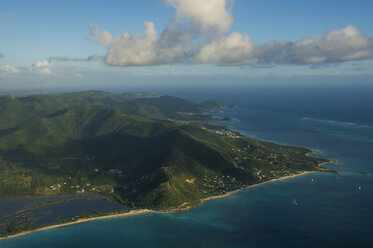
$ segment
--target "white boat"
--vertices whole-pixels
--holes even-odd
[[[296,198],[295,200],[294,198],[293,203],[296,207],[298,204],[296,201]]]

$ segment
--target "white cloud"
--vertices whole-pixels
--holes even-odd
[[[209,43],[201,47],[200,53],[196,57],[196,62],[203,63],[209,63],[221,65],[242,65],[289,64],[318,65],[348,61],[357,60],[369,59],[373,58],[373,39],[366,36],[360,32],[358,28],[352,25],[349,25],[342,29],[333,30],[317,35],[315,39],[307,37],[295,42],[288,41],[284,40],[280,41],[270,41],[261,45],[251,41],[247,35],[238,33],[233,33],[226,37],[223,37],[218,40]]]
[[[331,30],[325,33],[319,35],[314,39],[307,37],[295,42],[291,47],[288,52],[287,62],[298,64],[318,64],[359,60],[373,58],[373,39],[366,36],[355,26],[349,25],[344,28],[337,30]]]
[[[241,63],[251,64],[255,63],[255,50],[257,49],[258,45],[251,41],[250,37],[248,35],[235,32],[226,37],[223,37],[215,41],[213,41],[201,47],[200,52],[196,56],[196,62],[200,63],[223,64],[243,64]]]
[[[90,24],[89,29],[90,27],[91,32],[88,37],[89,39],[93,39],[97,41],[100,44],[104,46],[105,46],[111,43],[112,39],[112,36],[108,31],[104,30],[101,31],[98,27],[97,25]]]
[[[125,32],[120,36],[116,36],[111,39],[110,43],[106,43],[107,47],[107,54],[105,58],[105,63],[114,66],[131,66],[154,65],[179,62],[185,57],[185,53],[189,51],[185,47],[181,46],[166,47],[161,45],[158,39],[157,32],[155,29],[153,22],[144,21],[145,28],[144,35],[136,34],[132,34]],[[102,45],[101,35],[97,36],[96,41]]]
[[[107,49],[107,53],[105,57],[105,63],[112,66],[143,66],[169,64],[211,64],[227,66],[241,66],[245,65],[259,67],[265,67],[279,65],[293,64],[317,66],[348,61],[369,59],[373,59],[373,38],[365,36],[356,26],[348,25],[343,29],[332,30],[319,34],[315,38],[305,37],[297,41],[271,40],[263,44],[257,43],[250,39],[248,34],[235,32],[229,33],[234,20],[231,14],[232,0],[163,0],[169,5],[175,8],[175,14],[170,22],[160,34],[155,30],[154,23],[146,21],[144,35],[126,33],[115,37],[106,30],[101,30],[95,25],[90,25],[91,31],[89,37]],[[55,60],[76,61],[92,61],[84,58],[70,58],[66,57],[58,59],[53,56]]]
[[[28,68],[28,71],[40,74],[51,74],[52,72],[51,67],[47,60],[43,60],[45,61],[40,61],[36,62]]]
[[[0,75],[4,75],[21,74],[33,73],[34,74],[50,74],[52,73],[52,69],[48,61],[44,60],[45,61],[40,61],[36,62],[30,66],[15,66],[7,64],[3,65],[0,65]]]
[[[193,40],[202,35],[212,37],[221,35],[229,31],[233,23],[233,18],[230,12],[230,8],[233,3],[233,0],[203,0],[205,1],[197,0],[166,0],[166,2],[175,8],[176,12],[172,20],[163,32],[162,31],[161,41],[167,43],[189,41]]]
[[[173,22],[180,23],[183,19],[187,19],[191,21],[194,27],[199,29],[205,33],[214,30],[220,33],[224,33],[228,31],[233,23],[233,18],[231,15],[228,4],[234,1],[220,0],[203,0],[205,1],[197,0],[166,0],[166,2],[173,6],[176,10],[176,13],[174,17]]]
[[[143,36],[136,34],[130,34],[126,32],[121,36],[115,37],[109,45],[106,59],[106,63],[110,65],[120,66],[137,65],[147,65],[154,64],[156,61],[161,59],[159,54],[155,48],[157,39],[157,33],[154,27],[154,22],[144,22],[145,27],[145,31]]]
[[[224,0],[208,0],[204,1],[194,0],[166,0],[166,2],[175,8],[176,12],[172,20],[162,33],[159,38],[153,22],[144,21],[145,28],[144,35],[125,33],[121,36],[113,37],[110,33],[105,30],[101,31],[96,25],[90,25],[91,32],[88,39],[93,39],[98,43],[107,48],[106,64],[114,66],[141,66],[165,64],[176,63],[190,63],[193,59],[194,54],[198,52],[199,46],[197,41],[205,38],[210,40],[214,37],[219,36],[228,31],[233,22],[233,18],[230,13],[228,3],[234,1]]]
[[[0,74],[8,74],[17,73],[19,70],[18,71],[17,67],[7,64],[3,65],[0,65]]]

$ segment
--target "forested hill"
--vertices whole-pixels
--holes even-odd
[[[0,98],[0,197],[40,196],[90,192],[102,194],[134,207],[145,207],[155,209],[164,209],[197,204],[203,198],[224,193],[256,183],[283,176],[300,173],[304,171],[326,171],[317,165],[327,160],[307,157],[308,149],[283,146],[251,139],[231,131],[207,126],[196,117],[206,110],[206,106],[169,96],[160,97],[150,94],[112,94],[104,92],[90,91],[57,95],[42,95],[19,98],[5,97]]]
[[[160,96],[150,93],[134,93],[128,92],[117,94],[113,94],[101,91],[86,91],[84,92],[79,92],[54,95],[55,94],[37,95],[22,97],[4,96],[0,97],[0,129],[14,128],[18,125],[23,124],[35,118],[39,118],[55,111],[75,106],[88,106],[94,108],[113,109],[136,114],[155,119],[163,119],[172,118],[185,119],[192,113],[195,115],[201,114],[206,107],[180,98],[168,96]]]

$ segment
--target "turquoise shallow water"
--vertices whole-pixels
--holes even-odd
[[[373,120],[369,119],[370,107],[363,111],[361,106],[349,106],[348,111],[358,108],[359,115],[350,115],[344,111],[338,111],[344,102],[337,105],[328,105],[328,112],[319,113],[318,109],[322,104],[323,98],[319,98],[320,104],[310,106],[305,102],[303,107],[292,107],[297,104],[292,98],[280,106],[276,102],[260,104],[258,99],[248,99],[243,93],[241,98],[229,99],[228,104],[240,104],[240,109],[225,110],[224,115],[236,119],[228,127],[242,132],[249,136],[281,143],[309,147],[315,151],[315,155],[333,159],[336,163],[330,167],[343,171],[342,175],[316,173],[270,183],[246,190],[231,196],[206,202],[203,206],[186,212],[172,213],[154,213],[103,220],[38,232],[0,242],[0,248],[18,247],[147,247],[319,247],[373,247]],[[368,171],[370,175],[361,175],[361,171]],[[224,103],[224,93],[219,97]],[[293,203],[294,198],[298,203],[297,207]]]

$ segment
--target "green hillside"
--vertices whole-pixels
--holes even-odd
[[[281,146],[270,143],[249,139],[237,133],[222,129],[206,127],[196,122],[182,122],[171,120],[159,120],[160,116],[168,119],[179,111],[199,111],[199,105],[180,99],[169,97],[120,100],[122,96],[99,92],[87,92],[56,95],[35,96],[18,99],[4,98],[1,102],[2,128],[0,135],[0,197],[40,196],[90,192],[106,195],[121,202],[135,207],[161,209],[195,205],[203,198],[224,193],[256,183],[283,176],[314,170],[325,171],[325,169],[316,165],[326,160],[304,156],[309,150],[301,148]],[[120,111],[125,106],[139,106],[130,110],[136,114]],[[154,119],[140,115],[142,111],[153,114]],[[179,103],[168,108],[170,102]],[[76,103],[76,106],[62,108]]]
[[[169,119],[190,120],[198,120],[209,121],[209,117],[201,114],[205,107],[199,104],[193,103],[177,97],[163,96],[160,97],[154,94],[141,92],[135,93],[128,92],[116,94],[112,94],[104,91],[84,91],[82,92],[75,92],[60,94],[34,95],[33,96],[19,97],[6,96],[0,97],[0,134],[6,130],[22,126],[35,119],[40,118],[57,111],[76,106],[84,106],[103,109],[118,110],[154,119],[163,120]]]

